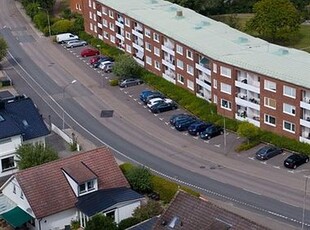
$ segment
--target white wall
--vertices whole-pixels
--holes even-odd
[[[22,143],[21,135],[19,135],[11,137],[11,141],[10,142],[6,142],[2,144],[0,140],[0,155],[3,156],[14,153],[16,152],[16,148]]]
[[[40,137],[28,140],[23,142],[23,144],[34,144],[38,143],[39,144],[40,143],[44,145],[45,147],[45,136],[41,136],[43,137]]]
[[[34,217],[34,213],[33,213],[25,195],[24,195],[22,200],[21,195],[21,189],[15,177],[13,177],[13,179],[2,189],[2,193],[11,200],[15,202],[19,207],[29,214]],[[13,190],[15,184],[16,193],[13,193]]]
[[[127,206],[119,207],[116,211],[115,218],[115,222],[118,223],[124,219],[128,218],[132,216],[133,212],[136,208],[140,206],[141,202],[139,201],[137,201],[130,204],[125,205]]]
[[[77,220],[78,216],[77,215],[77,211],[75,208],[71,208],[73,209],[66,210],[50,216],[42,218],[39,224],[39,222],[37,219],[35,225],[37,230],[42,229],[40,230],[52,230],[64,229],[65,227],[65,225],[70,225],[71,223],[71,221]],[[39,225],[41,225],[41,229],[40,226]]]
[[[78,196],[78,185],[66,172],[62,170],[63,173],[72,189],[75,194],[75,196]]]

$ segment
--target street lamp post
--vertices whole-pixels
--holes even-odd
[[[62,100],[64,103],[65,92],[66,88],[75,83],[77,81],[75,80],[72,81],[63,87],[62,96]],[[64,130],[65,126],[65,113],[64,106],[62,106],[62,130]]]
[[[50,18],[48,10],[41,7],[38,7],[38,9],[43,10],[45,10],[47,15],[48,26],[49,34],[49,38],[51,35],[51,31]]]
[[[307,187],[307,183],[308,183],[309,176],[305,176],[306,179],[305,180],[304,196],[303,204],[302,217],[302,223],[301,230],[304,230],[305,212],[306,206]]]

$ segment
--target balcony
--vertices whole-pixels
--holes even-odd
[[[164,71],[166,72],[162,74],[163,78],[170,82],[173,82],[171,83],[176,84],[175,76],[174,72],[168,71]]]
[[[308,98],[304,98],[304,100],[302,101],[300,101],[300,107],[304,109],[310,110],[310,100]]]
[[[243,113],[239,111],[239,112],[235,114],[235,119],[241,121],[246,121],[258,127],[260,127],[260,120],[259,116],[249,116],[249,117],[245,115],[243,114],[245,113]]]
[[[197,69],[210,76],[211,74],[211,70],[207,68],[206,67],[206,66],[201,63],[196,63],[195,65],[196,69]]]
[[[144,61],[142,61],[142,60],[138,58],[133,56],[134,60],[140,65],[144,67],[145,63],[144,65]]]
[[[196,84],[197,84],[206,89],[210,91],[211,91],[211,82],[209,82],[205,79],[201,77],[197,78],[196,79]]]
[[[175,68],[174,61],[172,61],[168,59],[167,60],[163,59],[162,60],[162,64],[166,66],[175,71]]]
[[[116,38],[120,39],[120,40],[124,41],[124,39],[125,39],[123,35],[116,33]]]
[[[236,80],[235,82],[235,86],[239,87],[240,88],[254,92],[258,94],[260,94],[260,87],[258,83],[258,85],[256,84],[248,84],[248,81],[245,79],[244,79],[240,81]]]
[[[101,11],[97,11],[97,16],[102,17],[102,15]]]
[[[123,29],[124,29],[124,23],[120,21],[116,20],[118,21],[115,21],[115,25]]]
[[[141,46],[135,43],[132,43],[133,47],[138,50],[142,52],[143,54],[144,52],[144,48]]]
[[[248,100],[247,101],[247,97],[235,97],[235,100],[236,104],[244,107],[249,107],[258,111],[260,110],[260,106],[259,104],[260,102],[258,98],[251,98]]]
[[[139,30],[135,28],[136,29],[132,29],[132,34],[142,39],[144,38],[143,33],[143,31],[141,30]]]
[[[102,24],[98,22],[97,25],[97,27],[102,29],[103,28]]]

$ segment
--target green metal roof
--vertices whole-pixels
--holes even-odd
[[[166,35],[171,38],[180,42],[206,55],[215,60],[223,62],[245,69],[295,84],[304,86],[310,89],[310,54],[299,50],[283,47],[269,43],[261,39],[250,36],[226,25],[199,14],[191,10],[169,2],[161,0],[99,0],[97,1],[127,15],[144,24]],[[183,17],[176,16],[178,9],[182,11]]]
[[[25,223],[29,221],[32,217],[27,213],[25,211],[18,207],[16,207],[6,212],[1,214],[1,217],[8,223],[13,227],[16,228],[21,226]]]

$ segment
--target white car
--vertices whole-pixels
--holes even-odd
[[[108,67],[107,66],[112,64],[114,62],[108,61],[103,61],[103,63],[102,61],[98,67],[100,69],[104,71],[106,71],[104,70]]]
[[[154,105],[158,103],[164,102],[166,103],[170,103],[174,102],[172,100],[168,98],[163,98],[165,99],[161,98],[154,98],[148,101],[150,102],[147,103],[147,107],[150,108]]]

